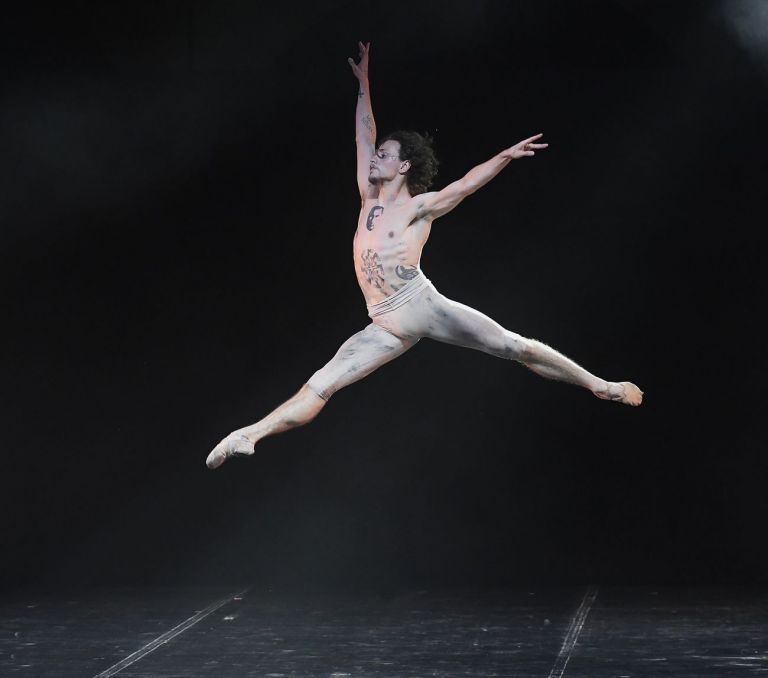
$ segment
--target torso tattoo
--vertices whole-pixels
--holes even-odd
[[[418,275],[418,270],[416,266],[410,265],[397,265],[395,268],[395,272],[398,277],[405,280],[411,280]]]
[[[366,276],[367,282],[379,289],[383,288],[384,280],[384,269],[379,256],[375,250],[367,249],[361,254],[361,261],[362,265],[360,270]]]
[[[353,243],[355,265],[358,281],[368,303],[375,303],[400,290],[419,276],[421,271],[418,265],[419,253],[426,238],[422,238],[422,224],[415,224],[416,230],[411,229],[413,217],[409,202],[390,206],[380,205],[378,199],[366,199],[358,218],[358,224]]]
[[[383,206],[375,205],[371,209],[367,218],[366,227],[368,231],[373,231],[373,220],[377,217],[383,212],[384,208]]]

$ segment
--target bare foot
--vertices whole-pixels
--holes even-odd
[[[207,457],[206,464],[211,470],[220,467],[229,457],[248,456],[254,454],[254,443],[243,434],[235,432],[230,434],[217,444]]]
[[[593,391],[594,395],[602,399],[615,401],[634,406],[638,406],[642,403],[643,393],[637,386],[630,382],[606,382],[606,389]]]

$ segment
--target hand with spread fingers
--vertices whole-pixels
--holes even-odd
[[[548,143],[533,143],[542,137],[544,133],[539,133],[520,142],[502,152],[502,156],[512,160],[535,155],[535,151],[544,149],[548,147]]]
[[[368,64],[370,48],[370,42],[364,44],[359,41],[359,55],[360,61],[356,64],[352,58],[348,58],[348,62],[358,80],[365,81],[368,79]]]

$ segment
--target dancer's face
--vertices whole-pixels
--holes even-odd
[[[395,178],[398,174],[402,161],[399,156],[400,146],[399,142],[392,140],[388,140],[378,147],[370,162],[369,180],[373,183],[377,183]]]

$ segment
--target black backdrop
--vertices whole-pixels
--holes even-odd
[[[757,582],[766,580],[764,389],[763,280],[768,94],[768,37],[758,1],[656,3],[634,0],[538,2],[279,3],[76,3],[28,9],[4,19],[2,124],[3,432],[3,585],[257,583],[275,586],[398,588],[414,586],[584,582]],[[204,456],[226,432],[256,420],[295,392],[368,317],[352,269],[351,246],[359,205],[355,184],[354,117],[356,82],[346,62],[359,40],[372,40],[370,81],[379,131],[410,128],[433,133],[441,163],[437,189],[523,137],[543,130],[550,149],[512,166],[434,226],[421,266],[442,293],[483,311],[514,331],[546,341],[604,378],[638,382],[647,400],[639,410],[600,401],[583,390],[543,380],[512,362],[425,340],[401,358],[337,395],[312,425],[261,442],[256,458],[207,471]]]

